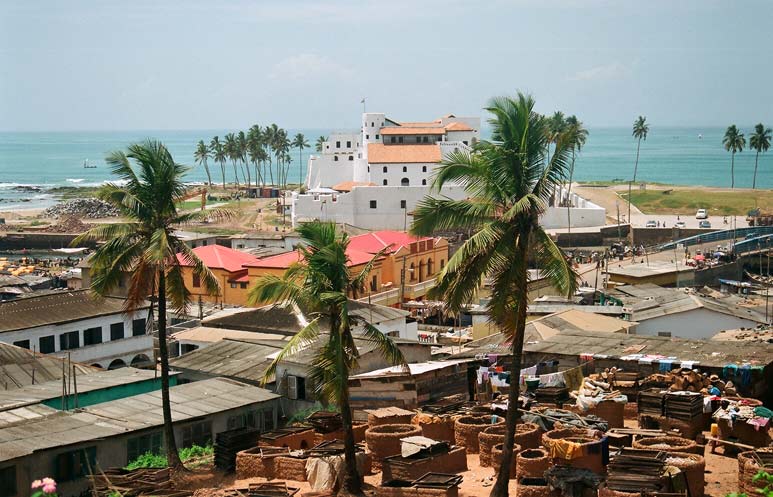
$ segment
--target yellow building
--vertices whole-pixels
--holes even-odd
[[[249,282],[247,265],[258,261],[259,259],[247,253],[219,245],[208,245],[192,249],[198,258],[207,266],[217,279],[220,287],[219,294],[213,295],[208,293],[199,279],[193,274],[192,265],[179,253],[178,259],[183,269],[184,284],[191,294],[193,301],[201,300],[207,302],[246,306]]]

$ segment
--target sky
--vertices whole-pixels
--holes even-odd
[[[448,114],[486,117],[482,109],[489,97],[524,91],[535,96],[538,111],[574,113],[589,126],[629,126],[640,113],[658,126],[743,124],[773,121],[773,2],[766,0],[607,0],[277,0],[91,0],[1,0],[0,5],[0,131],[214,129],[273,122],[288,128],[357,128],[364,96],[368,110],[385,112],[395,120],[427,120]]]

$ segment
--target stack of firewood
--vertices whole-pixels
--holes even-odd
[[[736,395],[736,391],[731,381],[725,382],[715,375],[709,375],[695,370],[684,368],[679,368],[666,373],[656,373],[649,376],[642,382],[642,388],[655,387],[667,388],[671,391],[683,391],[698,392],[708,395],[709,388],[716,387],[722,394],[730,396]]]

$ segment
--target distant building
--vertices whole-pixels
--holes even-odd
[[[137,366],[153,365],[153,337],[148,333],[149,305],[144,305],[128,316],[124,311],[125,299],[113,297],[95,299],[86,290],[75,291],[62,291],[0,303],[0,341],[45,354],[51,354],[61,357],[69,356],[72,361],[97,366],[107,370],[128,365]]]
[[[181,254],[176,255],[181,265],[185,284],[191,294],[191,298],[194,304],[199,297],[203,301],[217,303],[224,303],[243,306],[247,304],[247,296],[249,281],[247,266],[259,262],[258,258],[253,256],[248,253],[219,245],[207,245],[194,248],[193,252],[214,275],[220,286],[220,292],[216,295],[210,295],[206,290],[200,277],[194,274],[193,267]]]
[[[96,471],[125,466],[130,461],[147,452],[161,453],[163,445],[163,421],[160,392],[151,392],[93,405],[74,411],[39,413],[35,417],[8,425],[0,425],[0,481],[4,490],[3,497],[28,496],[32,481],[49,476],[57,480],[59,496],[79,495],[88,489],[87,475],[91,468]],[[175,386],[170,389],[170,401],[176,439],[179,447],[212,443],[219,432],[244,426],[253,426],[265,431],[275,429],[278,421],[278,396],[264,389],[227,379],[219,378]]]
[[[61,386],[61,379],[67,368],[63,367],[64,359],[52,355],[44,354],[6,343],[0,341],[0,391],[7,391],[54,380]],[[75,362],[71,364],[77,375],[88,375],[102,370],[100,369]]]

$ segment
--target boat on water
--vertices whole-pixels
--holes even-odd
[[[88,158],[83,162],[83,167],[84,169],[88,169],[97,168],[97,167],[95,164],[91,164]]]

